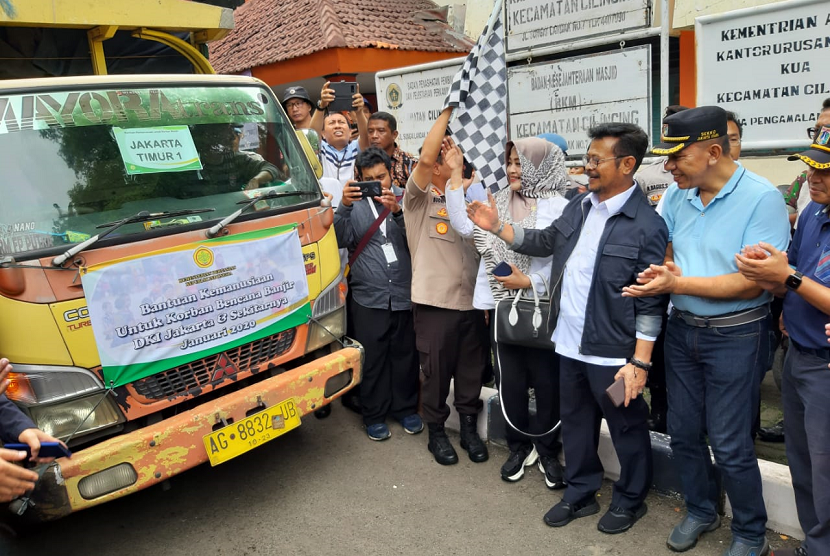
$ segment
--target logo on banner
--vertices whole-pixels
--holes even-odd
[[[206,247],[202,246],[195,250],[193,255],[193,259],[196,265],[201,268],[208,268],[213,264],[214,260],[214,255],[212,250]]]
[[[398,85],[393,83],[389,85],[386,95],[387,102],[390,109],[399,109],[402,105],[402,93],[401,89]]]

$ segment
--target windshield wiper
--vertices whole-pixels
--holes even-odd
[[[275,190],[271,190],[267,193],[246,201],[240,201],[236,204],[244,204],[244,206],[229,215],[208,230],[206,234],[208,238],[215,238],[220,232],[224,228],[255,204],[260,201],[284,197],[301,196],[317,196],[316,192],[295,191],[283,192],[279,192]]]
[[[62,254],[55,257],[52,261],[52,265],[56,267],[60,267],[69,259],[110,234],[124,225],[152,220],[196,214],[214,211],[216,209],[210,208],[204,208],[202,209],[189,209],[151,213],[147,211],[141,211],[133,215],[120,220],[99,225],[95,228],[108,228],[107,230],[88,239],[76,245]]]

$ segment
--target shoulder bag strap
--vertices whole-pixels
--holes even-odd
[[[374,234],[380,227],[382,223],[390,213],[390,209],[385,208],[379,215],[362,237],[357,246],[349,258],[345,271],[344,276],[348,276],[351,266],[368,244]],[[395,198],[400,202],[402,195]]]

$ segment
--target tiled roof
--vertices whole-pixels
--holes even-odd
[[[235,11],[235,29],[221,41],[210,43],[210,60],[218,73],[236,73],[244,70],[306,55],[329,48],[372,48],[465,53],[474,45],[470,40],[455,32],[443,21],[443,13],[431,0],[250,0]]]

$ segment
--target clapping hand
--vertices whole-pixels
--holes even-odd
[[[746,278],[753,281],[764,290],[773,291],[779,289],[793,271],[789,264],[788,258],[786,253],[765,242],[760,242],[759,244],[746,246],[735,257],[739,272]]]
[[[467,214],[469,219],[476,225],[485,230],[495,233],[499,226],[499,217],[495,199],[490,191],[488,191],[488,205],[479,201],[474,201],[467,206]]]
[[[657,265],[653,264],[643,271],[638,274],[637,283],[623,288],[622,291],[622,297],[646,297],[672,293],[678,277],[682,276],[682,270],[672,261],[668,261],[663,265]]]

